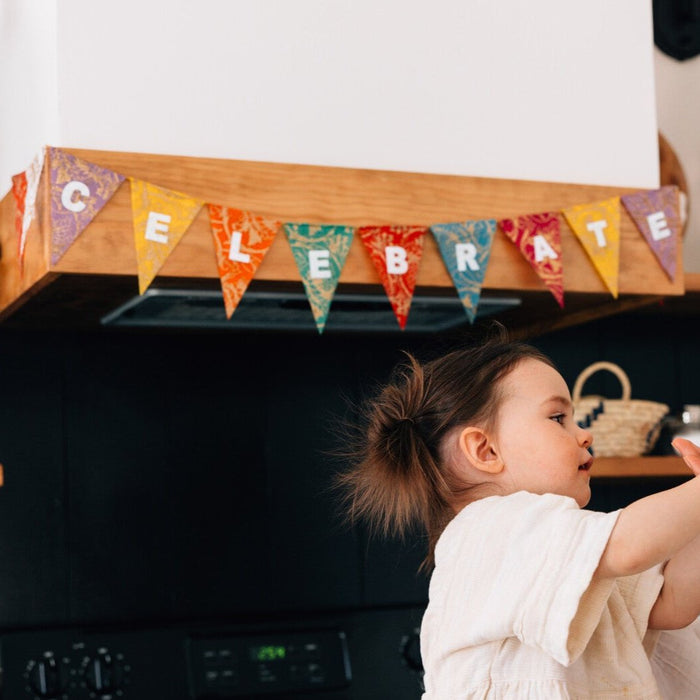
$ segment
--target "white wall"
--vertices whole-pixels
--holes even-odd
[[[195,2],[181,0],[59,0],[57,14],[58,133],[52,144],[100,149],[164,153],[629,186],[644,188],[658,185],[651,4],[634,0],[589,0],[585,3],[563,3],[559,0],[432,0],[199,0]],[[46,134],[17,110],[8,115],[0,112],[0,131],[6,140],[19,132]],[[24,6],[47,0],[0,0],[6,14]],[[8,168],[0,151],[0,177],[7,178]]]
[[[11,188],[11,176],[24,170],[43,145],[57,142],[59,135],[57,92],[57,67],[56,44],[57,21],[56,0],[0,0],[0,198]]]
[[[688,183],[690,209],[684,244],[684,267],[687,272],[700,273],[700,57],[680,62],[667,56],[657,49],[655,53],[656,82],[657,86],[657,105],[659,128],[673,148],[681,163]]]

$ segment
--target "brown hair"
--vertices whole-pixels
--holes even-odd
[[[342,493],[347,516],[350,521],[365,520],[372,531],[403,536],[414,526],[421,526],[428,535],[428,554],[422,567],[432,567],[435,544],[440,534],[454,514],[453,503],[473,486],[459,481],[449,467],[449,458],[445,450],[445,439],[453,429],[471,424],[489,425],[494,420],[500,402],[499,383],[522,359],[533,358],[552,365],[552,361],[534,347],[521,342],[509,342],[504,327],[498,326],[496,333],[478,344],[453,351],[423,365],[407,352],[407,361],[396,369],[391,379],[376,396],[364,405],[349,469],[339,475],[337,484]]]

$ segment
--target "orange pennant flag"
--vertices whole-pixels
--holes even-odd
[[[160,188],[141,180],[130,178],[135,245],[137,257],[139,285],[139,294],[143,293],[151,283],[164,263],[180,241],[201,208],[203,203],[180,193]]]
[[[583,246],[594,265],[598,273],[614,298],[618,297],[620,243],[620,197],[615,197],[590,204],[578,205],[562,210],[568,223]]]
[[[218,269],[221,282],[227,318],[233,314],[250,282],[270,247],[281,225],[279,221],[256,216],[249,212],[217,205],[209,204],[208,209],[217,258]]]
[[[378,272],[401,329],[405,328],[416,283],[417,272],[422,255],[424,235],[430,228],[421,226],[368,226],[358,228],[357,232],[369,253]]]
[[[506,219],[499,222],[499,226],[510,240],[518,247],[520,251],[547,286],[562,309],[564,305],[563,274],[561,248],[560,225],[557,213],[548,212],[521,216],[514,219]]]

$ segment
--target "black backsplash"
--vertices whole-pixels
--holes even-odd
[[[348,530],[340,521],[329,487],[339,463],[328,455],[338,444],[332,425],[352,412],[351,404],[385,378],[405,348],[427,357],[460,341],[466,330],[445,337],[282,334],[20,332],[0,329],[0,459],[5,467],[5,485],[0,491],[0,626],[6,628],[89,623],[172,621],[194,619],[243,620],[308,611],[421,604],[427,597],[427,579],[416,572],[425,551],[421,537],[405,543],[370,540],[362,529]],[[533,341],[554,358],[569,384],[591,362],[604,358],[620,364],[630,376],[634,397],[665,401],[677,413],[683,403],[700,402],[700,374],[697,370],[699,323],[629,315],[543,336]],[[672,479],[598,480],[591,506],[609,511],[643,494],[677,483]],[[614,376],[593,377],[585,392],[618,395]]]

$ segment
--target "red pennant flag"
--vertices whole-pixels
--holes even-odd
[[[256,216],[248,212],[209,203],[208,208],[217,257],[217,262],[226,311],[227,318],[231,317],[255,273],[269,249],[281,225],[279,221]]]
[[[564,308],[563,273],[561,247],[560,225],[557,213],[549,212],[522,216],[513,219],[506,219],[499,221],[499,226],[510,240],[517,246],[523,255],[547,286],[561,307]]]
[[[373,263],[378,272],[401,329],[405,328],[415,287],[417,272],[422,255],[424,235],[430,228],[421,226],[367,226],[356,229],[370,255]]]

